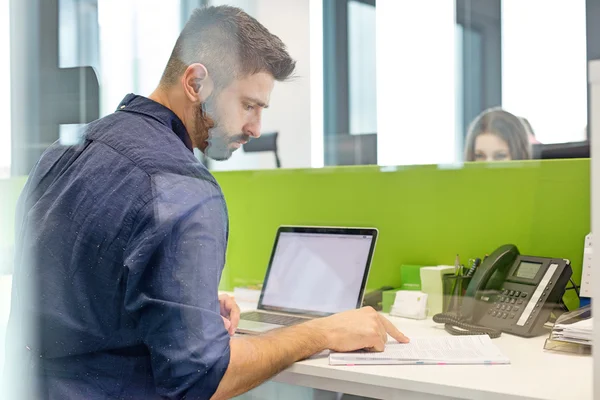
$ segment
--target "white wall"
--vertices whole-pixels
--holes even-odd
[[[101,102],[101,115],[112,113],[126,94],[132,92],[145,96],[149,96],[157,86],[180,31],[180,1],[146,0],[123,1],[119,0],[98,0],[98,14],[100,34],[100,69],[99,74]]]
[[[213,0],[211,4],[216,5],[225,4],[239,7],[255,18],[287,45],[289,53],[297,61],[295,75],[292,81],[276,84],[271,97],[270,108],[263,112],[262,132],[279,131],[279,153],[283,168],[311,168],[311,141],[310,56],[310,21],[309,0]],[[238,149],[230,160],[223,162],[211,162],[211,169],[218,170],[274,168],[275,164],[273,153],[257,154],[246,154]]]
[[[456,110],[455,87],[455,9],[453,1],[426,0],[412,1],[381,0],[376,3],[377,88],[378,164],[383,165],[404,165],[454,162],[456,157],[455,124]]]
[[[585,0],[554,1],[540,0],[521,1],[515,0],[502,2],[502,105],[508,111],[527,118],[531,124],[538,139],[543,143],[555,143],[586,140],[585,127],[587,123],[586,19],[586,11]]]
[[[309,5],[309,9],[310,15],[309,19],[310,43],[310,85],[311,153],[311,168],[319,168],[324,167],[324,89],[323,24],[323,5],[322,0],[310,0]]]

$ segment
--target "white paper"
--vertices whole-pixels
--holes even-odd
[[[554,328],[561,328],[566,330],[586,332],[592,332],[593,326],[593,317],[589,317],[591,318],[584,319],[571,324],[556,324]]]
[[[567,341],[578,343],[591,343],[592,339],[593,317],[570,324],[556,324],[552,331],[552,339]]]
[[[360,351],[345,353],[331,352],[329,360],[330,364],[335,365],[346,364],[507,364],[511,361],[501,352],[487,335],[473,335],[471,336],[443,336],[411,338],[410,343],[404,344],[396,342],[389,342],[383,352]]]

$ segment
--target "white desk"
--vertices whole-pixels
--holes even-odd
[[[566,400],[570,399],[585,400],[592,399],[592,357],[550,352],[543,349],[545,336],[529,339],[504,334],[493,342],[511,359],[511,365],[477,365],[413,366],[409,365],[389,366],[329,366],[326,355],[319,356],[297,363],[274,378],[272,381],[318,389],[383,399],[473,399],[496,400]],[[440,335],[448,335],[442,325],[434,323],[431,319],[420,321],[390,317],[391,321],[409,337]],[[252,308],[252,303],[241,304],[242,309]]]
[[[504,334],[494,341],[511,360],[512,365],[472,366],[446,365],[442,366],[329,366],[325,354],[297,363],[271,380],[277,382],[311,388],[383,399],[433,399],[532,400],[567,400],[571,399],[584,400],[592,399],[592,357],[555,353],[543,350],[544,337],[525,339]],[[439,335],[447,335],[443,328],[430,320],[418,321],[391,317],[391,321],[409,337]],[[0,280],[0,339],[8,314],[10,283],[9,276]],[[252,302],[239,304],[243,310],[253,308]],[[3,354],[0,350],[0,366]],[[265,398],[276,398],[282,396],[269,396]],[[287,400],[293,397],[284,396]]]

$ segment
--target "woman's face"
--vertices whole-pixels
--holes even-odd
[[[508,143],[498,136],[492,133],[483,133],[476,137],[474,149],[475,161],[500,161],[511,160],[511,158]]]

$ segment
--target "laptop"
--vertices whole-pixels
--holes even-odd
[[[292,226],[281,226],[277,231],[273,248],[261,291],[257,309],[242,313],[237,332],[247,334],[259,334],[270,330],[303,322],[307,320],[361,307],[378,233],[377,228],[312,227]]]

